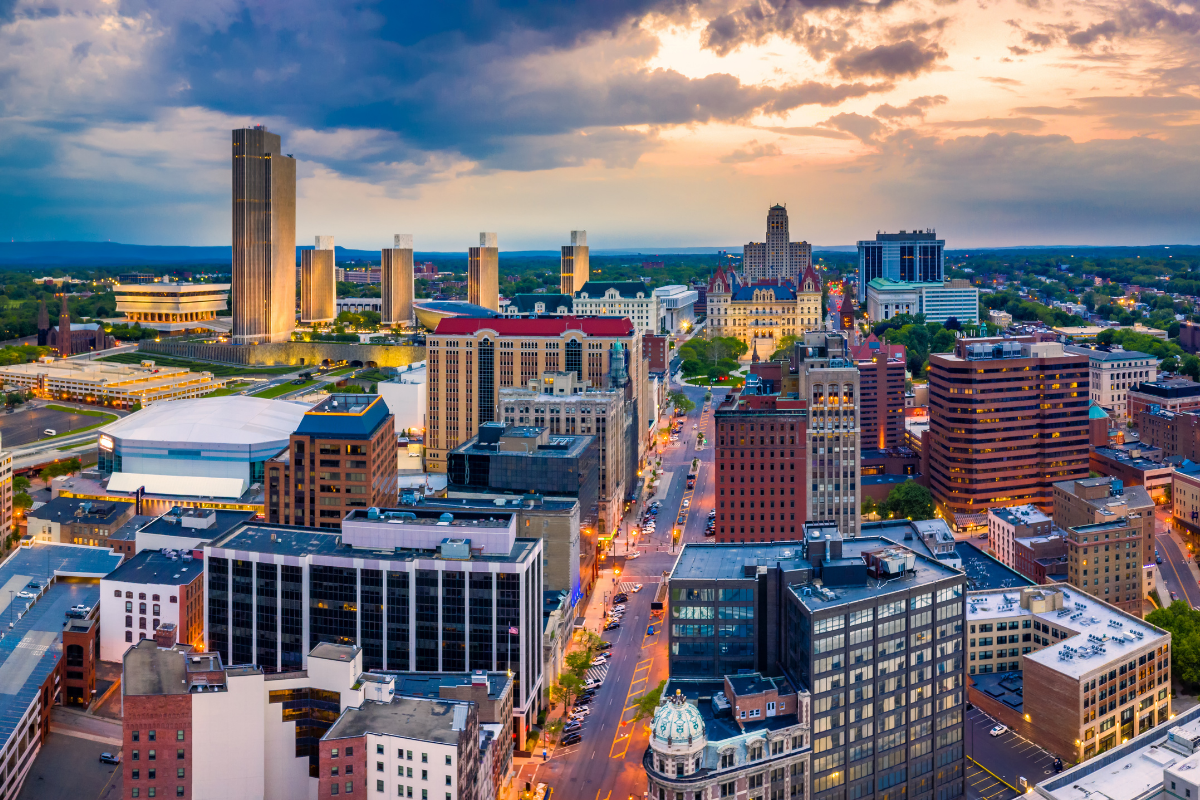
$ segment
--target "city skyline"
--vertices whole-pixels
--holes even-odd
[[[1195,241],[1196,112],[1193,14],[1167,1],[1071,9],[1045,2],[939,5],[934,11],[914,3],[846,5],[630,3],[544,9],[439,6],[400,22],[387,10],[325,6],[281,16],[242,7],[128,8],[82,0],[60,15],[42,14],[27,0],[0,11],[0,72],[13,76],[0,89],[11,156],[0,168],[6,183],[0,236],[16,240],[110,240],[149,244],[224,244],[227,240],[223,131],[260,122],[282,135],[299,162],[297,239],[332,230],[347,245],[373,250],[398,220],[433,251],[462,250],[471,230],[502,230],[513,249],[556,249],[563,230],[588,227],[595,247],[717,245],[757,238],[762,206],[789,201],[793,228],[814,244],[850,243],[874,231],[934,227],[964,247],[1051,244],[1162,244]]]

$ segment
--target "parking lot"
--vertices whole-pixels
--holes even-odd
[[[18,800],[84,800],[120,798],[122,781],[117,766],[101,764],[98,759],[100,753],[114,751],[113,746],[58,733],[51,732],[32,765]]]
[[[10,447],[17,447],[35,442],[44,437],[43,431],[50,428],[60,434],[101,422],[101,418],[86,415],[69,413],[42,408],[30,410],[24,410],[9,414],[0,412],[0,434],[3,444]]]
[[[979,767],[991,772],[991,777],[983,770],[978,771],[1000,786],[1015,794],[1012,790],[1021,788],[1020,778],[1024,777],[1030,786],[1034,785],[1055,774],[1054,764],[1055,756],[1010,730],[994,738],[989,732],[998,722],[977,708],[973,708],[967,712],[966,723],[967,755],[973,759]],[[978,792],[970,796],[977,798],[1008,798],[996,786],[992,786],[978,776]],[[999,781],[1007,783],[1009,787],[1004,787]],[[968,769],[969,778],[972,772]]]
[[[966,794],[967,800],[1012,800],[1019,794],[1013,788],[1005,784],[968,759],[966,763]]]

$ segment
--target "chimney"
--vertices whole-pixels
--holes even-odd
[[[176,625],[173,623],[160,623],[154,634],[154,638],[156,643],[159,648],[168,649],[175,646],[177,642],[177,636]]]

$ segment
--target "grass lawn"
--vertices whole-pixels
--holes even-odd
[[[239,382],[229,384],[225,387],[214,391],[204,396],[206,397],[218,397],[227,396],[238,393],[250,384],[246,382]]]
[[[284,383],[253,394],[252,396],[269,399],[278,397],[282,395],[308,388],[314,385],[317,381],[307,381],[300,385],[294,384],[290,382]]]
[[[95,360],[135,365],[144,360],[153,360],[157,366],[185,368],[195,371],[207,371],[218,377],[230,377],[254,375],[281,375],[299,371],[301,367],[249,367],[238,365],[229,365],[183,359],[142,352],[122,353],[100,358]]]
[[[114,414],[99,410],[73,408],[56,404],[47,404],[46,409],[67,413],[70,413],[96,417],[104,417],[115,418]]]
[[[348,374],[360,368],[351,366],[347,366],[324,374],[328,376],[336,376]]]

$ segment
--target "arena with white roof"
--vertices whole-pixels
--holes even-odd
[[[229,396],[175,401],[153,405],[106,426],[99,435],[99,471],[112,474],[107,487],[112,492],[131,492],[143,487],[148,494],[239,498],[251,484],[262,482],[264,462],[288,446],[290,436],[296,429],[309,406],[290,402],[244,396]]]

